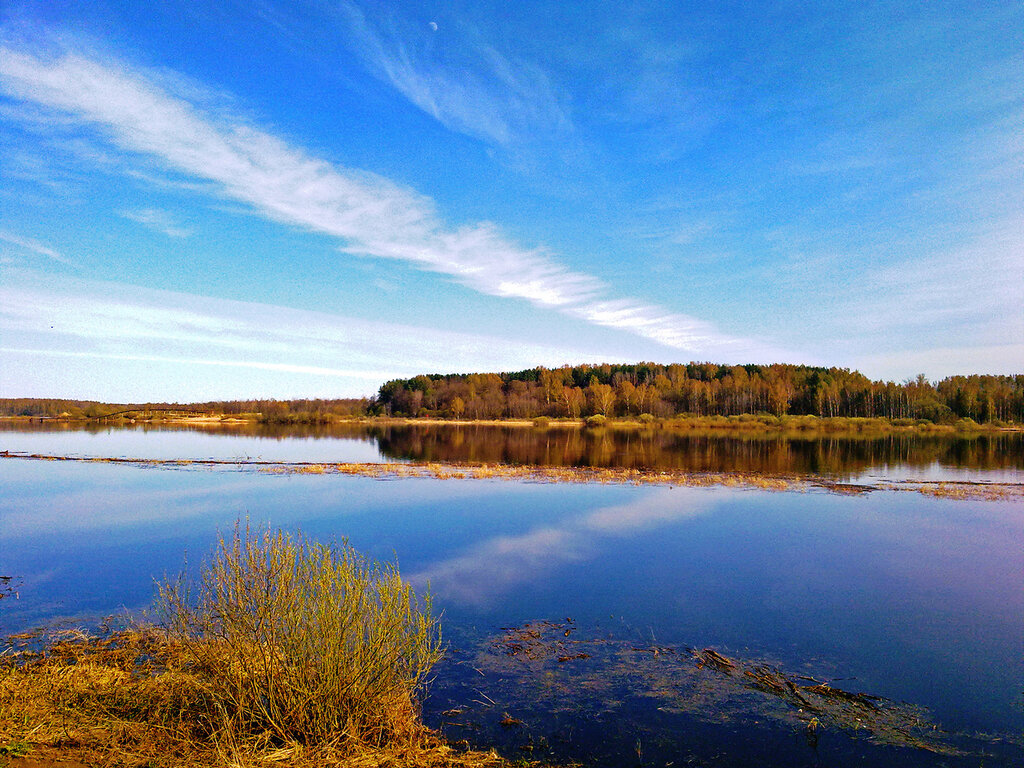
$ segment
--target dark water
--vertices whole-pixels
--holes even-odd
[[[13,424],[0,422],[0,450],[55,453],[64,455],[175,459],[180,458],[254,459],[274,461],[367,462],[390,461],[429,461],[558,466],[619,467],[704,472],[735,472],[792,475],[822,475],[839,479],[868,478],[1024,482],[1024,433],[968,434],[935,436],[915,435],[821,436],[708,434],[655,429],[582,429],[481,426],[368,426],[339,424],[331,426],[241,424],[233,427],[151,426],[120,427],[95,424],[88,428],[58,423]]]
[[[240,516],[324,539],[348,537],[353,546],[380,560],[397,558],[404,575],[424,586],[429,580],[451,649],[425,704],[425,718],[453,738],[500,746],[512,757],[578,760],[586,765],[1017,766],[1024,764],[1024,510],[1019,503],[936,499],[912,493],[879,492],[854,497],[729,489],[411,479],[388,481],[336,475],[274,475],[236,467],[209,471],[0,458],[0,574],[17,576],[19,596],[0,599],[0,634],[63,617],[84,623],[123,609],[137,611],[149,604],[155,578],[195,567]],[[713,648],[746,671],[767,664],[794,679],[800,674],[894,702],[898,728],[906,725],[908,711],[936,726],[937,752],[914,747],[901,736],[845,727],[819,713],[817,744],[807,737],[810,713],[727,676],[696,666],[687,648]],[[0,449],[59,453],[58,444],[85,450],[86,440],[137,440],[124,446],[159,453],[194,449],[197,443],[230,439],[198,433],[0,434]],[[241,437],[284,458],[337,449],[338,440]],[[509,654],[509,631],[540,620],[537,658]],[[982,464],[1006,465],[975,442],[961,452],[982,473]],[[202,443],[220,456],[240,448]]]

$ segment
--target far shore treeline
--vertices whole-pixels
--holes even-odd
[[[951,376],[933,384],[922,375],[902,383],[873,381],[855,370],[784,364],[731,366],[708,363],[670,364],[639,363],[568,366],[552,369],[539,367],[511,373],[435,374],[388,381],[373,398],[352,399],[242,400],[181,404],[173,403],[117,404],[61,399],[0,399],[0,417],[102,418],[126,411],[170,414],[239,416],[272,423],[325,422],[346,418],[376,416],[486,420],[549,418],[653,418],[755,415],[929,420],[939,425],[965,420],[991,424],[1024,422],[1024,376],[985,375]]]

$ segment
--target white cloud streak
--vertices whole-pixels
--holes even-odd
[[[20,236],[0,229],[0,241],[11,244],[35,254],[52,260],[65,265],[74,266],[71,261],[55,250],[34,239]]]
[[[569,133],[572,127],[567,110],[547,75],[533,63],[511,60],[464,27],[446,27],[443,36],[450,41],[449,45],[435,45],[434,35],[426,35],[414,28],[400,35],[393,27],[401,21],[376,9],[371,17],[353,3],[342,2],[339,7],[346,21],[353,47],[374,76],[392,86],[419,109],[452,130],[500,146],[515,144],[525,135],[540,133]]]
[[[591,323],[628,331],[654,340],[668,347],[693,350],[716,348],[719,352],[728,354],[731,347],[739,347],[742,342],[720,336],[711,325],[687,316],[676,314],[666,314],[657,308],[640,304],[629,300],[596,301],[571,311]]]
[[[55,350],[23,349],[8,347],[0,347],[0,353],[11,354],[35,355],[49,357],[82,358],[97,360],[111,360],[129,362],[142,362],[171,363],[177,365],[204,365],[224,367],[235,367],[277,372],[307,374],[345,378],[357,378],[372,382],[381,382],[387,375],[382,371],[347,370],[303,365],[249,361],[172,357],[153,355],[139,355]]]
[[[500,338],[371,321],[263,304],[204,298],[180,293],[68,278],[53,286],[32,274],[25,275],[12,270],[0,287],[0,337],[6,341],[4,353],[74,359],[100,366],[102,360],[212,366],[349,379],[353,394],[370,394],[384,380],[435,370],[466,372],[466,364],[494,370],[514,370],[540,364],[555,366],[571,359],[597,360],[597,356],[578,350],[517,343]],[[145,391],[144,375],[140,373],[138,387]]]
[[[173,238],[185,238],[191,236],[191,230],[176,223],[173,217],[168,212],[158,209],[147,208],[143,209],[120,212],[123,218],[139,223],[149,228]]]
[[[173,95],[155,84],[156,78],[68,53],[54,57],[44,57],[0,47],[0,87],[14,97],[103,128],[121,149],[156,157],[172,169],[215,184],[223,196],[246,203],[270,219],[342,239],[344,252],[405,261],[422,269],[449,275],[464,285],[485,294],[525,300],[601,326],[623,330],[692,354],[716,354],[742,348],[757,356],[754,345],[729,338],[701,321],[637,302],[606,298],[607,287],[595,277],[569,270],[539,249],[525,249],[506,238],[495,225],[485,222],[453,228],[445,227],[430,199],[375,174],[328,164],[238,119],[203,113],[185,98]]]

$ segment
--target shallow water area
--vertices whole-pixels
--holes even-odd
[[[579,761],[588,765],[1021,765],[1024,724],[1024,592],[1024,510],[1019,502],[951,499],[885,491],[847,496],[824,492],[780,493],[748,489],[415,478],[393,480],[330,474],[273,474],[240,467],[178,468],[0,458],[0,575],[15,575],[18,595],[0,600],[0,634],[64,617],[85,625],[118,610],[141,611],[151,602],[154,579],[197,568],[216,540],[239,519],[303,532],[321,540],[345,537],[358,549],[378,559],[397,559],[404,576],[433,591],[450,649],[425,702],[425,718],[452,738],[499,745],[510,756]],[[848,727],[828,709],[812,713],[744,673],[773,669],[801,690],[816,683],[893,702],[893,719],[875,729]],[[507,653],[520,630],[540,627],[535,652]],[[733,662],[735,675],[700,661],[705,648]],[[282,457],[308,450],[285,439],[249,437],[279,443]],[[147,432],[142,439],[161,441],[167,432]],[[152,454],[181,447],[153,445]],[[38,442],[40,453],[59,447]],[[813,717],[821,730],[807,731]]]

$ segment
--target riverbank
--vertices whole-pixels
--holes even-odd
[[[218,766],[284,768],[540,768],[554,764],[525,757],[503,758],[494,750],[473,749],[466,741],[452,741],[420,725],[407,741],[384,748],[360,744],[307,746],[268,735],[243,741],[225,738],[222,730],[205,739],[196,736],[209,725],[186,720],[205,702],[187,696],[194,693],[178,649],[154,628],[138,628],[94,637],[76,631],[55,633],[41,649],[9,651],[0,661],[0,763],[10,768],[85,768],[89,766],[199,768]],[[485,641],[476,660],[481,674],[530,689],[543,677],[567,699],[573,698],[575,685],[592,692],[625,685],[700,720],[714,719],[725,698],[744,700],[748,712],[811,743],[824,730],[834,739],[865,734],[874,744],[949,757],[963,755],[964,741],[954,742],[920,707],[833,685],[829,681],[784,670],[761,659],[725,655],[714,649],[646,644],[602,634],[598,638],[568,618],[560,621],[540,620],[509,627]],[[507,732],[525,728],[525,723],[505,711],[500,726]],[[973,747],[990,748],[1001,736],[976,737]],[[449,718],[464,716],[467,706],[444,713]],[[672,694],[681,689],[694,692],[689,698]],[[14,647],[26,645],[36,638],[25,636]],[[510,743],[502,743],[502,751],[516,753]]]
[[[346,542],[322,543],[297,533],[253,527],[236,519],[232,534],[222,534],[196,577],[182,575],[157,581],[151,607],[137,619],[105,619],[94,629],[52,629],[16,634],[0,641],[0,762],[55,766],[65,759],[90,766],[241,766],[465,768],[499,768],[507,764],[492,751],[456,748],[423,723],[421,707],[426,686],[446,651],[430,594],[414,592],[395,564],[377,562],[356,551]]]
[[[503,759],[493,750],[471,749],[467,743],[449,743],[414,719],[410,732],[385,746],[348,741],[326,742],[312,746],[296,741],[283,740],[270,733],[243,740],[235,737],[232,724],[217,727],[207,721],[203,669],[196,669],[183,650],[155,629],[141,628],[90,636],[76,630],[55,633],[41,640],[33,635],[13,635],[0,659],[0,765],[10,768],[86,768],[100,765],[109,767],[212,768],[216,766],[287,768],[503,768],[541,764]]]
[[[605,430],[626,431],[653,430],[687,433],[755,435],[855,436],[892,434],[940,436],[979,433],[1024,433],[1024,424],[997,422],[980,424],[970,419],[938,424],[925,419],[903,419],[832,417],[821,418],[811,415],[783,415],[683,416],[656,418],[650,416],[609,418],[599,415],[583,418],[565,418],[449,419],[433,417],[347,416],[321,416],[314,414],[299,414],[287,417],[269,417],[263,414],[129,415],[122,413],[112,417],[32,416],[0,416],[0,424],[52,424],[79,428],[88,425],[190,426],[213,429],[220,427],[234,429],[252,425],[311,425],[372,428],[403,427],[492,427],[543,430]]]

